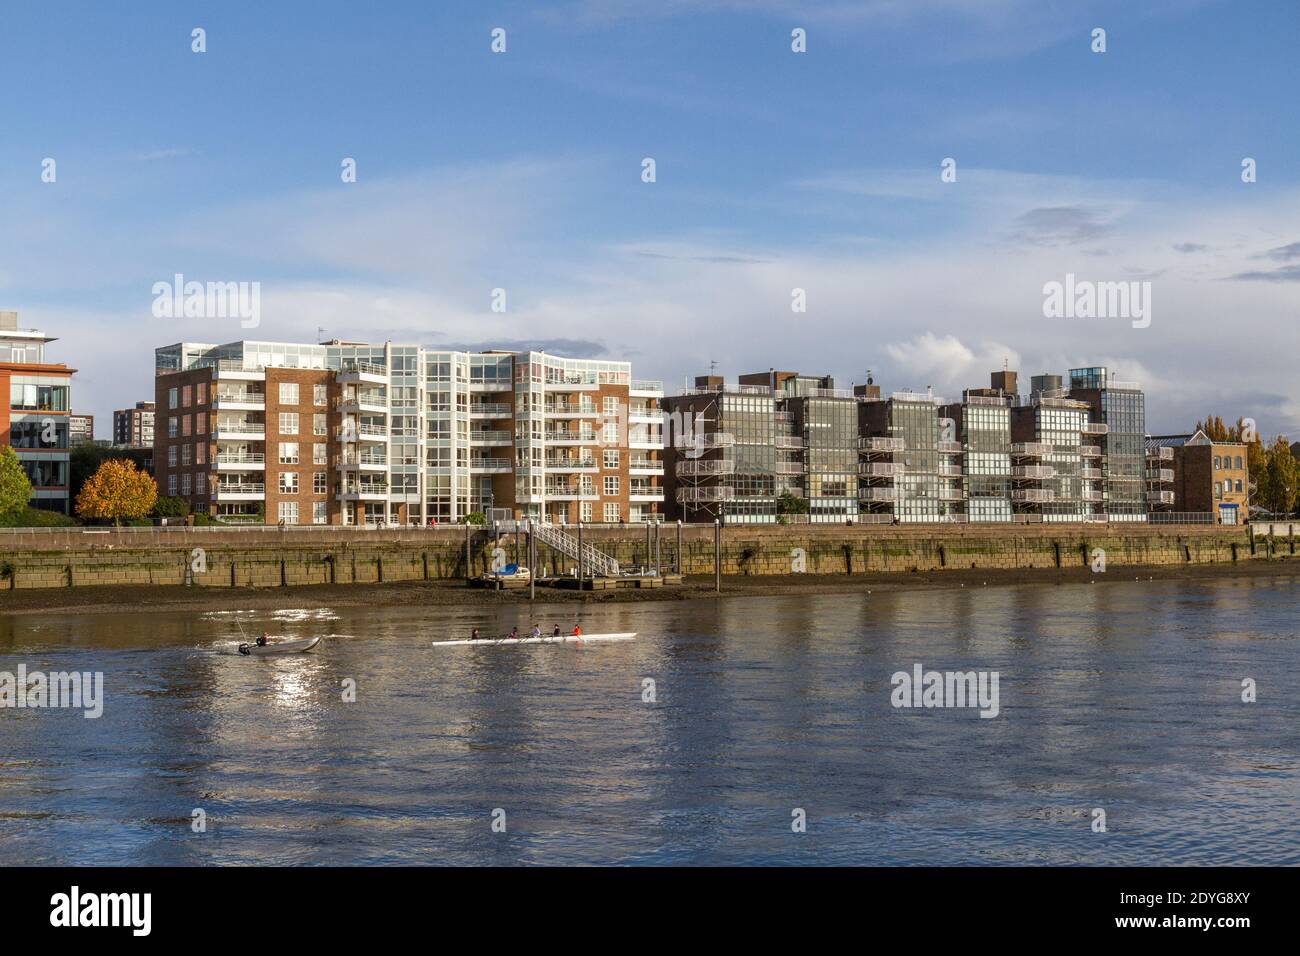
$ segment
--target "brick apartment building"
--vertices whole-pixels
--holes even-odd
[[[152,401],[140,401],[133,408],[113,410],[113,431],[112,442],[114,446],[126,448],[152,448],[154,441],[154,420],[156,403]]]
[[[17,311],[2,311],[0,315],[0,444],[12,446],[33,487],[32,507],[69,513],[69,418],[71,379],[76,370],[65,365],[45,362],[45,346],[56,339],[38,330],[19,328]]]
[[[337,341],[313,345],[247,341],[218,345],[183,343],[156,349],[156,409],[154,466],[162,494],[187,498],[191,507],[224,520],[295,524],[419,524],[461,521],[470,513],[495,511],[557,523],[658,520],[662,499],[658,400],[662,383],[632,381],[629,363],[562,358],[539,352],[452,352],[388,343],[382,345]]]
[[[1154,436],[1146,441],[1148,453],[1163,456],[1160,460],[1164,467],[1172,466],[1173,510],[1180,512],[1212,512],[1219,524],[1241,524],[1249,519],[1249,494],[1248,451],[1244,443],[1212,441],[1202,429],[1189,435]]]

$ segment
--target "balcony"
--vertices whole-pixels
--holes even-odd
[[[1011,470],[1012,479],[1029,480],[1042,480],[1053,479],[1056,475],[1056,470],[1053,466],[1014,466]]]
[[[217,482],[214,499],[220,502],[245,501],[254,501],[263,499],[265,495],[265,483],[233,482]]]
[[[872,463],[863,463],[859,465],[859,475],[868,478],[896,478],[904,476],[906,472],[906,464],[899,462],[876,462]]]
[[[214,397],[214,406],[219,411],[265,411],[265,393],[251,390],[218,389]]]
[[[964,500],[965,496],[963,492],[960,488],[942,487],[938,489],[935,497],[942,501],[957,501]]]
[[[631,407],[628,413],[630,423],[656,425],[663,423],[663,414],[659,409],[644,407]]]
[[[1147,473],[1147,481],[1153,483],[1172,483],[1174,480],[1174,473],[1173,469],[1165,469],[1149,469]]]
[[[730,501],[735,498],[735,489],[731,486],[723,486],[719,485],[693,488],[679,488],[676,492],[676,499],[679,504],[704,504]]]
[[[632,397],[653,398],[661,398],[664,394],[664,386],[662,381],[650,380],[633,380],[629,387],[629,393]]]
[[[599,384],[594,375],[579,375],[567,376],[562,379],[548,381],[543,384],[547,392],[594,391],[599,388]]]
[[[1163,490],[1162,491],[1148,492],[1148,501],[1155,504],[1172,506],[1174,503],[1174,491]]]
[[[709,449],[732,447],[735,443],[734,435],[724,432],[712,432],[703,434],[687,435],[675,435],[673,445],[677,450],[689,451],[696,448]]]
[[[370,425],[345,425],[335,429],[335,436],[339,441],[347,443],[364,442],[386,442],[388,437],[386,428]]]
[[[386,399],[382,396],[371,394],[356,394],[358,395],[343,396],[336,400],[335,407],[340,414],[378,414],[387,415],[389,411]]]
[[[1085,480],[1100,480],[1102,477],[1102,472],[1100,469],[1091,467],[1083,467],[1080,471],[1080,477]]]
[[[1015,489],[1011,491],[1012,502],[1033,503],[1046,503],[1055,500],[1055,491],[1048,489]]]
[[[1093,489],[1084,489],[1080,494],[1080,500],[1087,502],[1100,502],[1104,500],[1103,492]]]
[[[591,457],[578,457],[552,456],[545,459],[545,466],[548,471],[580,473],[585,472],[594,472],[599,470],[595,459]]]
[[[1146,448],[1146,457],[1149,460],[1164,461],[1173,461],[1174,457],[1174,449],[1171,447]]]
[[[545,443],[554,445],[573,444],[590,444],[596,442],[596,432],[589,430],[559,430],[545,432]]]
[[[346,454],[334,456],[334,465],[341,470],[352,470],[376,472],[388,470],[388,459],[384,456]]]
[[[634,458],[629,461],[629,473],[633,475],[660,475],[664,474],[665,468],[663,462],[656,459]]]
[[[1080,447],[1079,454],[1085,458],[1102,458],[1102,453],[1100,447],[1093,445],[1084,445]]]
[[[509,473],[513,471],[513,466],[510,459],[502,458],[470,458],[470,472],[475,473]]]
[[[859,489],[858,495],[859,501],[876,502],[893,502],[898,500],[900,496],[899,489],[892,487],[867,487]]]
[[[218,471],[240,472],[247,471],[265,471],[265,455],[261,453],[219,453],[212,459]]]
[[[1011,456],[1025,458],[1040,458],[1052,454],[1055,446],[1047,443],[1012,443],[1010,450]]]
[[[1108,434],[1109,429],[1107,423],[1089,422],[1083,425],[1080,432],[1085,435],[1101,436]]]
[[[578,485],[552,484],[545,487],[545,497],[554,500],[598,500],[599,496],[595,492],[594,488],[584,488]]]
[[[804,438],[790,435],[776,435],[774,439],[775,448],[792,449],[802,449],[805,445]]]
[[[859,449],[864,452],[877,453],[893,453],[905,451],[905,442],[903,438],[889,437],[864,437],[859,439]]]
[[[550,417],[583,418],[597,418],[600,414],[595,404],[590,402],[576,403],[564,402],[546,403],[543,407],[546,415]]]
[[[470,434],[470,440],[472,444],[487,445],[508,445],[513,444],[513,438],[510,432],[504,431],[494,431],[472,430]]]
[[[388,384],[388,369],[384,366],[361,362],[350,362],[345,364],[336,374],[337,381],[343,384],[357,384],[361,383],[383,385]]]
[[[486,402],[477,402],[469,404],[469,413],[472,418],[494,418],[513,417],[514,411],[513,406],[508,403]]]
[[[265,439],[265,424],[258,422],[219,420],[218,420],[211,434],[218,440],[261,441]]]
[[[951,441],[938,441],[936,444],[936,449],[940,454],[956,455],[964,453],[964,447],[961,442]]]
[[[213,377],[220,381],[265,381],[265,372],[263,368],[255,369],[244,368],[243,363],[230,360],[220,360],[212,367]]]
[[[964,471],[960,465],[952,464],[940,464],[937,469],[937,474],[943,477],[961,477]]]
[[[735,470],[735,462],[730,460],[687,460],[677,462],[675,466],[675,473],[680,477],[701,477],[733,474]]]
[[[344,501],[382,501],[386,499],[389,489],[386,483],[376,482],[372,483],[351,483],[340,485],[335,500]]]
[[[634,485],[629,488],[629,502],[660,502],[664,501],[664,490],[656,486],[650,486]]]
[[[803,475],[805,470],[804,462],[798,461],[784,461],[778,460],[774,466],[774,472],[779,475]]]

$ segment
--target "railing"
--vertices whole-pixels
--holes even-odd
[[[800,449],[804,447],[805,443],[802,437],[786,435],[778,435],[774,437],[774,443],[776,448],[792,449]]]
[[[664,382],[655,380],[632,380],[629,387],[633,391],[645,391],[662,393],[664,390]]]
[[[218,421],[211,433],[215,435],[219,432],[252,435],[265,435],[265,424],[238,423],[224,422]]]
[[[685,389],[681,394],[688,396],[696,396],[728,393],[761,396],[772,396],[772,389],[767,386],[731,384],[724,383],[719,385],[703,386],[697,386]]]
[[[1055,499],[1055,491],[1048,489],[1016,489],[1011,492],[1012,500],[1028,503],[1041,503],[1050,502]]]
[[[1100,469],[1087,467],[1080,468],[1080,477],[1085,480],[1098,480],[1102,478],[1102,472]]]
[[[498,469],[511,467],[511,460],[504,458],[470,458],[470,469]]]
[[[905,442],[903,438],[893,437],[864,437],[859,439],[859,449],[868,452],[899,452],[905,450]]]
[[[571,458],[565,457],[550,457],[545,460],[545,467],[549,469],[582,468],[595,468],[597,464],[595,459],[590,457],[582,458],[575,457]]]
[[[899,489],[892,487],[868,487],[859,489],[858,496],[859,500],[870,501],[889,502],[898,500],[900,496]]]
[[[1108,424],[1095,422],[1088,422],[1083,424],[1081,430],[1082,434],[1091,435],[1107,435],[1109,430]]]
[[[891,393],[890,397],[891,401],[918,402],[923,402],[936,405],[942,405],[947,404],[945,400],[937,396],[907,391],[896,391]]]
[[[1085,458],[1100,458],[1102,455],[1101,449],[1097,446],[1091,445],[1081,445],[1078,453]]]
[[[1174,457],[1174,449],[1171,447],[1146,448],[1146,456],[1148,459],[1164,461],[1172,461]]]
[[[344,374],[349,373],[362,373],[388,377],[388,367],[371,363],[356,361],[346,361],[341,364],[339,372]]]
[[[1055,448],[1050,444],[1044,443],[1034,443],[1012,443],[1010,450],[1011,455],[1021,457],[1040,457],[1052,454]]]
[[[961,442],[953,441],[938,441],[936,444],[936,450],[942,454],[960,454],[964,452],[964,447]]]
[[[656,500],[664,500],[664,493],[663,489],[657,486],[643,485],[633,485],[629,487],[629,495],[634,497],[649,498]]]
[[[646,470],[653,471],[660,474],[664,473],[664,462],[657,459],[634,459],[629,459],[629,468],[635,470]]]
[[[775,474],[788,475],[801,475],[805,472],[805,467],[803,463],[799,461],[776,461],[774,468]]]
[[[215,486],[217,495],[226,494],[265,494],[265,483],[219,483]]]
[[[228,464],[265,464],[265,455],[262,453],[228,454],[219,453],[214,459],[215,463],[219,465]]]
[[[1150,469],[1147,473],[1147,481],[1154,483],[1169,483],[1174,481],[1174,471],[1171,469]]]
[[[507,403],[491,403],[483,402],[469,404],[469,411],[471,415],[477,414],[481,415],[504,416],[513,414],[513,407]]]
[[[682,450],[689,450],[696,447],[711,449],[735,446],[735,438],[733,434],[724,432],[713,432],[704,434],[686,435],[674,434],[673,447]]]
[[[218,390],[214,397],[218,403],[223,402],[252,403],[265,403],[265,392],[247,391]]]
[[[580,547],[577,539],[557,526],[548,524],[531,523],[530,526],[538,541],[572,558],[579,560],[589,574],[604,576],[617,576],[619,572],[619,561],[584,541]]]
[[[906,464],[899,462],[878,462],[876,463],[863,463],[859,465],[859,475],[867,477],[903,477],[906,472]]]
[[[550,415],[573,414],[597,416],[599,412],[596,406],[590,403],[549,403],[543,406],[545,413]],[[510,406],[502,406],[508,409]]]
[[[363,484],[352,484],[340,486],[339,493],[343,495],[361,495],[365,494],[374,495],[387,495],[390,487],[386,484],[376,483]]]
[[[1218,524],[1217,517],[1214,512],[1161,512],[1157,511],[1148,513],[1148,520],[1153,523],[1168,524]]]
[[[550,442],[572,441],[591,442],[596,442],[596,432],[583,430],[581,431],[548,431],[544,433],[545,441]]]
[[[735,487],[718,485],[693,488],[679,488],[676,492],[676,499],[678,503],[707,503],[731,501],[735,498]]]
[[[675,466],[676,475],[685,477],[722,475],[733,474],[735,470],[735,462],[730,460],[688,460],[677,462]]]
[[[1050,479],[1056,476],[1056,471],[1054,467],[1048,466],[1014,466],[1011,470],[1011,476],[1014,478],[1036,480]]]
[[[507,443],[513,441],[511,433],[502,431],[484,431],[472,430],[470,433],[470,440],[480,442]]]

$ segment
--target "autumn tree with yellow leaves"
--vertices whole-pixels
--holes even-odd
[[[156,482],[148,473],[138,470],[134,462],[126,459],[110,459],[103,462],[95,473],[86,481],[77,497],[76,508],[78,515],[84,518],[113,519],[115,524],[119,524],[121,519],[134,519],[146,516],[152,509],[158,496]]]

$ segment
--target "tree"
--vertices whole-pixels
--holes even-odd
[[[27,508],[32,495],[32,486],[16,454],[11,447],[5,446],[0,449],[0,517],[15,515]]]
[[[170,517],[184,517],[189,514],[189,504],[187,499],[176,497],[167,497],[159,496],[152,509],[152,516],[161,518]]]
[[[138,470],[133,462],[120,459],[111,459],[102,463],[93,475],[85,482],[76,500],[77,513],[84,518],[112,519],[118,525],[122,518],[140,519],[149,513],[158,497],[156,484],[152,476]]]
[[[809,504],[807,500],[788,492],[778,497],[777,502],[777,511],[779,515],[800,514],[807,514],[809,510]]]
[[[1279,435],[1267,451],[1266,475],[1264,501],[1270,510],[1278,514],[1291,514],[1297,497],[1297,467],[1286,438]]]

